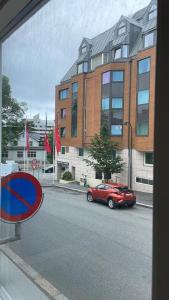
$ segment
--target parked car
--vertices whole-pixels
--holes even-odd
[[[134,191],[129,190],[127,186],[123,184],[116,183],[112,184],[106,184],[104,183],[99,185],[94,188],[89,188],[87,192],[87,199],[90,203],[91,202],[95,200],[100,201],[106,203],[110,209],[115,208],[119,206],[126,206],[131,207],[135,205],[136,203],[136,197],[133,192]]]
[[[53,165],[51,165],[47,167],[46,166],[45,171],[43,167],[42,169],[42,173],[53,173],[53,168],[54,170]]]

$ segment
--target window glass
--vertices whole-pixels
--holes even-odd
[[[61,109],[61,119],[65,119],[66,117],[66,110],[67,112],[66,108],[62,108],[64,109]]]
[[[112,108],[122,108],[123,104],[123,99],[121,98],[112,98]]]
[[[88,72],[88,62],[84,62],[84,72]]]
[[[75,93],[78,91],[78,83],[76,82],[72,84],[72,92]]]
[[[121,58],[122,54],[121,56],[122,52],[121,54],[122,51],[121,48],[119,48],[115,50],[115,54],[114,58],[116,59]]]
[[[60,135],[61,133],[61,137],[65,137],[66,132],[66,128],[65,127],[61,127],[61,128],[60,131],[61,129]]]
[[[144,155],[144,160],[145,164],[152,165],[153,165],[154,157],[154,153],[152,152],[145,152]]]
[[[149,90],[144,90],[142,91],[138,91],[138,105],[141,104],[145,104],[149,103]]]
[[[157,15],[157,7],[154,3],[154,6],[153,4],[149,13],[148,19],[150,20],[156,17]]]
[[[82,63],[78,65],[78,74],[81,73],[83,73],[83,64]]]
[[[146,35],[145,36],[144,41],[144,45],[145,49],[147,47],[149,47],[154,45],[154,32],[152,32],[150,33]]]
[[[61,90],[59,93],[59,97],[61,101],[62,100],[68,98],[68,89],[63,89],[65,90]]]
[[[122,135],[122,125],[111,125],[111,133],[112,137],[113,135],[117,136],[115,135],[120,136]]]
[[[83,156],[84,154],[84,149],[83,148],[79,148],[79,156]]]
[[[112,113],[112,124],[115,124],[113,125],[118,124],[122,124],[123,122],[123,111],[118,109],[119,110],[113,110]]]
[[[138,64],[138,73],[140,74],[145,73],[150,71],[150,58],[146,58],[144,59],[139,61]]]
[[[128,45],[123,45],[122,48],[122,56],[123,58],[127,58],[128,56]]]
[[[141,104],[143,105],[138,105],[137,110],[137,135],[141,136],[148,135],[149,118],[149,109],[148,104]]]
[[[63,145],[61,148],[61,153],[64,154],[65,154],[65,147]]]
[[[112,81],[121,81],[119,82],[123,81],[123,71],[113,71],[112,74]]]
[[[105,72],[104,74],[103,72],[102,83],[105,84],[110,83],[110,72]]]
[[[86,53],[87,47],[85,46],[84,45],[81,49],[81,53],[84,54],[82,53]]]
[[[104,98],[106,99],[102,99],[102,110],[106,110],[109,109],[109,98]]]
[[[19,158],[23,157],[23,151],[17,151],[17,156],[18,158],[21,157]]]

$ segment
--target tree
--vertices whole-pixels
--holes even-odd
[[[106,182],[111,178],[111,174],[118,173],[120,173],[123,169],[124,163],[121,157],[119,156],[114,155],[116,151],[117,149],[118,151],[118,143],[111,141],[111,137],[108,133],[108,129],[106,124],[105,124],[101,127],[100,134],[99,136],[97,133],[91,141],[90,147],[89,145],[88,149],[89,157],[93,158],[91,159],[93,160],[85,159],[84,160],[88,166],[92,166],[95,170],[96,172],[100,172],[104,174],[104,178]]]
[[[12,97],[11,92],[11,88],[9,80],[9,78],[3,75],[2,80],[2,149],[3,153],[7,148],[7,145],[11,140],[14,144],[18,140],[20,133],[24,130],[25,120],[23,119],[26,109],[27,111],[27,106],[25,102],[21,102],[19,103],[16,99]]]

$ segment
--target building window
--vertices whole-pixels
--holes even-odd
[[[102,99],[102,110],[106,110],[109,109],[109,98],[104,98],[106,99]]]
[[[108,53],[103,53],[103,58],[102,56],[103,62],[103,64],[109,63],[108,62],[109,57]]]
[[[79,152],[79,156],[84,156],[84,149],[83,148],[79,148],[78,150]]]
[[[154,153],[152,152],[145,152],[144,155],[144,164],[147,165],[153,165],[154,161]]]
[[[44,141],[42,140],[39,141],[39,146],[44,146]]]
[[[70,147],[66,146],[66,153],[69,153],[69,148]]]
[[[77,109],[78,101],[77,103],[78,97],[78,83],[76,82],[72,84],[72,99],[71,116],[71,135],[72,137],[76,137],[77,135]]]
[[[123,58],[127,58],[128,56],[128,45],[123,45],[122,48],[122,56]]]
[[[2,158],[8,158],[8,151],[6,151],[2,153]]]
[[[66,108],[62,108],[61,111],[61,119],[65,119],[66,117],[66,110],[67,112]]]
[[[121,58],[122,56],[122,51],[121,47],[116,49],[115,48],[115,53],[114,58],[117,59]]]
[[[142,91],[138,91],[138,105],[145,104],[149,103],[149,90],[140,90]]]
[[[102,172],[98,170],[99,171],[96,171],[95,175],[95,179],[102,179]]]
[[[63,145],[61,148],[61,154],[65,154],[65,147]]]
[[[23,151],[17,151],[17,157],[19,158],[23,158]]]
[[[28,153],[28,157],[31,158],[36,158],[36,151],[29,151]]]
[[[115,82],[123,82],[123,76],[124,78],[123,71],[113,71],[112,74],[112,81]]]
[[[65,137],[66,133],[66,128],[65,127],[61,127],[60,129],[60,133],[61,137]]]
[[[98,66],[102,65],[102,54],[98,54],[100,55],[96,55],[96,56],[91,58],[91,69],[93,70]]]
[[[144,40],[144,47],[146,48],[154,45],[154,32],[152,32],[150,33],[145,35]]]
[[[122,125],[111,125],[111,135],[114,136],[121,136],[122,134]]]
[[[157,17],[157,7],[154,3],[154,6],[153,4],[149,12],[148,19],[150,20],[156,17]]]
[[[112,98],[112,108],[115,109],[119,109],[123,107],[123,98]]]
[[[78,64],[77,68],[78,72],[78,74],[83,73],[83,63],[79,64]]]
[[[150,71],[150,58],[146,58],[144,59],[139,61],[138,64],[138,74],[141,74],[146,73]]]
[[[32,147],[33,145],[33,141],[29,141],[29,146]]]
[[[118,29],[118,35],[122,35],[122,34],[126,33],[126,24],[123,22],[121,22]]]
[[[68,90],[70,89],[66,88],[68,89],[60,90],[59,93],[59,99],[62,100],[69,98],[68,97]],[[42,127],[41,125],[40,127]]]
[[[13,144],[13,146],[17,146],[18,145],[18,141],[14,141]]]
[[[87,49],[86,45],[85,44],[83,47],[82,45],[81,52],[82,54],[86,53]]]
[[[136,177],[136,182],[139,183],[151,185],[153,185],[153,180],[152,179],[148,179],[144,178]]]
[[[102,84],[105,84],[110,83],[110,72],[105,72],[104,74],[103,72],[102,79]]]
[[[84,62],[83,66],[85,74],[86,73],[88,72],[88,62]]]

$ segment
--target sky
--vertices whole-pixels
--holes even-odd
[[[27,117],[29,118],[38,113],[43,120],[47,113],[48,119],[54,120],[55,98],[55,87],[60,81],[71,66],[78,57],[78,49],[83,38],[84,37],[92,38],[98,34],[112,27],[119,19],[121,15],[128,16],[149,4],[150,0],[57,0],[51,0],[32,17],[12,34],[2,45],[2,66],[3,74],[9,77],[12,91],[12,96],[18,100],[26,102],[28,106]]]

